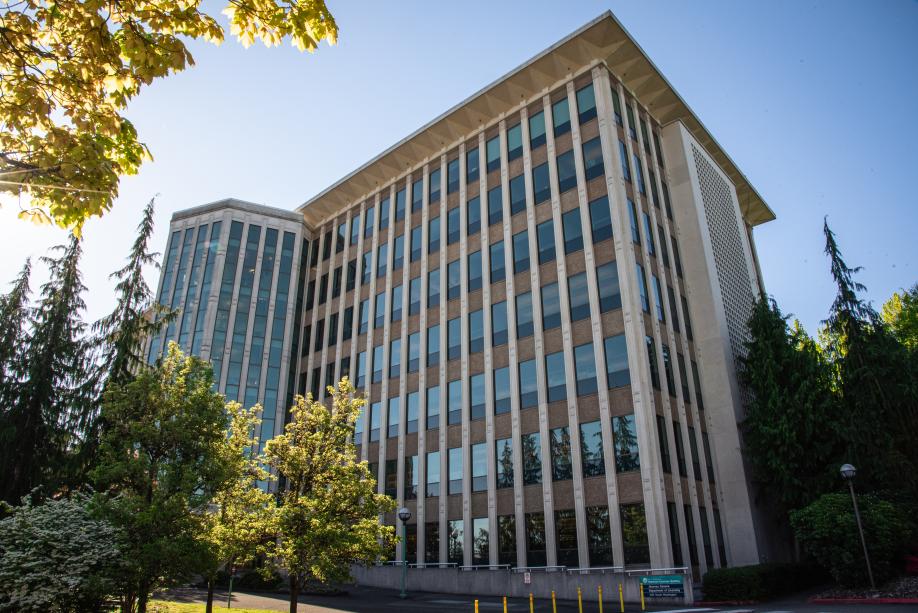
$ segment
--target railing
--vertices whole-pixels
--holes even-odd
[[[665,568],[655,568],[635,569],[627,570],[626,573],[628,576],[641,575],[666,574],[689,574],[689,567],[671,567]]]
[[[409,564],[409,568],[417,568],[421,569],[430,568],[454,568],[458,567],[458,563],[437,563],[413,563]]]
[[[513,567],[510,571],[516,573],[533,572],[543,572],[547,573],[552,572],[564,572],[567,567],[565,566],[538,566],[534,567]]]
[[[604,567],[593,567],[573,568],[569,568],[565,571],[572,574],[591,574],[595,573],[602,574],[620,574],[624,571],[624,567],[620,566],[606,566]]]
[[[511,568],[510,564],[499,564],[495,565],[478,565],[460,566],[457,568],[461,571],[467,571],[490,570],[508,570]]]

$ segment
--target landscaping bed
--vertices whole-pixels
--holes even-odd
[[[891,580],[876,590],[866,589],[833,588],[823,591],[809,600],[815,603],[838,603],[849,602],[856,603],[865,601],[878,602],[893,602],[918,603],[918,576],[909,576]]]

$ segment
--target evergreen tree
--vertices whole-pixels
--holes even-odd
[[[831,369],[816,344],[797,323],[791,329],[784,315],[773,300],[763,297],[756,301],[748,324],[751,338],[746,345],[747,353],[740,361],[739,380],[750,393],[744,424],[745,454],[765,497],[774,502],[774,509],[782,518],[787,511],[804,506],[831,488],[837,479],[836,473],[842,446],[832,391]]]
[[[31,314],[31,332],[25,340],[22,353],[23,371],[15,396],[4,416],[4,426],[0,434],[0,488],[0,497],[13,504],[40,483],[53,490],[69,479],[68,456],[82,434],[92,401],[88,346],[84,338],[85,326],[80,317],[85,305],[81,294],[85,290],[78,267],[81,251],[80,239],[72,235],[68,245],[54,248],[62,254],[58,258],[42,257],[50,270],[50,279],[42,288],[39,302]]]
[[[31,270],[31,261],[27,259],[20,274],[14,282],[11,292],[0,297],[0,431],[2,431],[6,414],[13,402],[18,384],[22,376],[23,364],[21,353],[26,333],[26,326],[28,319],[28,300],[30,292],[29,281]]]
[[[918,284],[914,284],[910,289],[899,292],[895,292],[883,306],[881,312],[881,316],[884,322],[903,345],[913,352],[918,351]]]

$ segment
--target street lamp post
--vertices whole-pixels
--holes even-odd
[[[841,476],[848,484],[851,495],[856,520],[865,560],[867,570],[871,586],[875,591],[876,587],[871,566],[863,528],[853,484],[853,480],[856,474],[856,468],[850,464],[843,464],[840,469]]]
[[[404,599],[407,598],[406,584],[407,578],[407,570],[408,566],[407,557],[407,522],[411,517],[411,513],[409,509],[405,507],[402,507],[397,514],[402,523],[402,576],[400,598]]]

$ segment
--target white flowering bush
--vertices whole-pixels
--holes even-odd
[[[13,508],[12,514],[0,522],[0,611],[77,613],[105,610],[105,601],[117,591],[116,582],[122,565],[118,530],[107,521],[96,518],[92,512],[92,502],[88,496],[77,494],[68,499],[48,501],[36,506],[24,499],[22,506]]]

